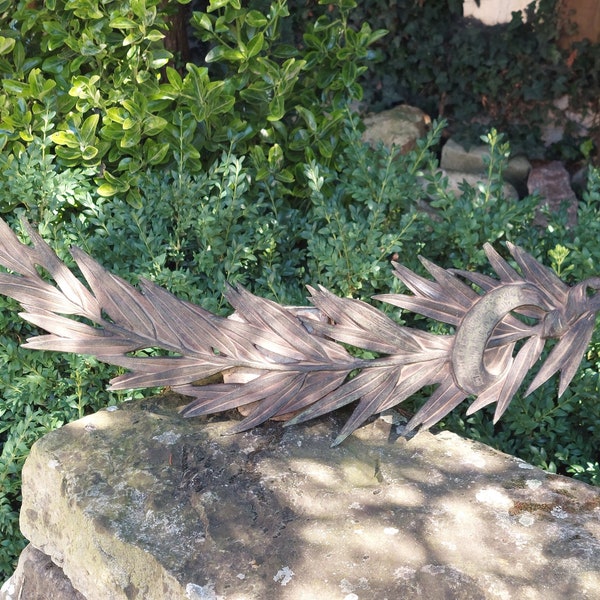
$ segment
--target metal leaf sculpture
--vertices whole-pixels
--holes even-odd
[[[246,417],[232,430],[239,433],[272,418],[289,418],[288,425],[305,421],[357,401],[356,408],[333,444],[338,444],[372,415],[399,404],[425,386],[437,385],[430,398],[408,423],[407,430],[431,427],[469,396],[476,396],[467,414],[496,402],[495,421],[501,417],[529,370],[536,364],[549,337],[558,340],[526,391],[527,395],[560,370],[559,395],[563,393],[574,375],[592,335],[600,302],[600,278],[594,277],[568,288],[556,275],[518,247],[508,244],[508,249],[522,273],[517,272],[488,244],[484,249],[499,279],[467,271],[445,270],[422,258],[422,263],[434,280],[427,279],[394,262],[395,274],[413,294],[382,294],[376,299],[454,326],[454,335],[437,335],[400,325],[375,308],[359,300],[338,297],[322,287],[309,287],[310,301],[327,320],[314,319],[238,288],[229,287],[224,295],[235,310],[236,319],[220,317],[175,296],[151,282],[141,278],[138,289],[108,271],[77,247],[71,251],[89,289],[62,263],[33,227],[24,221],[32,245],[22,244],[6,223],[0,219],[0,263],[9,271],[0,273],[0,293],[17,300],[24,308],[20,316],[49,333],[28,339],[25,347],[93,355],[102,361],[123,367],[129,372],[110,381],[112,390],[167,386],[193,399],[182,411],[187,418],[246,406]],[[250,370],[254,378],[244,383],[206,381],[241,370]],[[380,357],[368,360],[354,357],[344,348],[345,344],[377,353]],[[155,347],[167,351],[169,356],[142,357],[134,351]],[[39,268],[54,280],[55,286],[40,274]]]

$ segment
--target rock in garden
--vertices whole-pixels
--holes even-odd
[[[552,161],[533,168],[528,179],[528,190],[530,194],[537,193],[541,196],[540,207],[556,215],[560,210],[562,205],[566,204],[568,220],[569,225],[574,226],[577,221],[577,198],[571,186],[569,173],[561,161]],[[547,220],[541,210],[535,220],[539,224],[545,224]]]
[[[61,568],[54,563],[51,558],[30,544],[21,552],[17,569],[13,575],[2,587],[0,591],[0,600],[34,600],[38,599],[67,600],[86,600],[84,596],[75,590],[70,581],[65,575]]]
[[[466,148],[451,138],[443,145],[440,163],[441,168],[447,171],[456,171],[462,173],[481,174],[486,172],[487,168],[483,157],[489,157],[489,147],[485,145],[478,145]],[[508,163],[503,173],[504,179],[511,184],[521,195],[525,195],[528,175],[532,167],[529,161],[523,156],[516,156],[509,159]]]
[[[431,121],[428,115],[419,109],[408,105],[400,105],[391,109],[365,117],[364,122],[366,129],[363,135],[363,140],[374,146],[381,143],[391,148],[393,146],[399,149],[404,154],[414,149],[418,139],[426,135],[428,127]]]
[[[571,479],[546,473],[520,460],[446,432],[435,435],[424,431],[411,439],[402,438],[401,418],[391,413],[359,429],[338,448],[329,447],[346,415],[333,414],[307,424],[288,428],[272,422],[242,434],[226,435],[238,415],[182,419],[177,410],[187,400],[174,394],[124,404],[116,410],[102,410],[46,435],[34,445],[23,472],[22,530],[33,546],[60,566],[76,591],[87,600],[184,600],[427,599],[600,600],[600,490]],[[38,568],[19,576],[20,585],[45,574]],[[27,600],[47,600],[48,596],[26,595]],[[53,600],[71,600],[77,596],[55,596]]]
[[[470,186],[476,188],[483,185],[487,185],[486,178],[484,175],[458,171],[446,171],[442,170],[442,174],[446,178],[447,182],[445,186],[446,191],[452,192],[458,196],[462,195],[461,185],[466,184]],[[519,194],[513,185],[507,182],[503,182],[503,197],[507,199],[518,200]]]

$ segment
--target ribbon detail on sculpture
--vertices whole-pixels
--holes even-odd
[[[542,315],[544,300],[543,296],[535,286],[528,284],[512,284],[494,289],[481,297],[464,316],[456,332],[451,356],[452,368],[455,380],[458,386],[469,394],[478,394],[493,385],[500,374],[497,369],[493,371],[487,368],[485,355],[488,343],[498,325],[510,314],[520,308],[538,307]]]

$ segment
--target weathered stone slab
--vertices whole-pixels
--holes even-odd
[[[480,174],[487,170],[483,157],[489,157],[489,148],[485,145],[477,145],[467,149],[451,138],[443,145],[440,163],[441,168],[448,171],[456,171],[465,173]],[[528,159],[523,156],[515,156],[510,158],[503,174],[505,180],[513,185],[522,196],[527,192],[527,179],[532,166]]]
[[[419,109],[408,105],[399,105],[391,109],[366,116],[364,122],[366,128],[363,137],[364,141],[373,145],[381,143],[389,147],[397,147],[401,153],[406,153],[416,148],[416,141],[426,134],[428,126],[431,122],[429,116]]]
[[[225,417],[183,420],[175,411],[182,398],[168,396],[126,404],[114,412],[103,410],[53,432],[35,444],[25,466],[21,526],[30,543],[53,559],[87,600],[141,599],[146,600],[301,600],[305,599],[376,600],[408,598],[533,600],[600,599],[600,490],[566,478],[549,475],[519,460],[449,433],[422,433],[407,441],[388,415],[360,429],[335,450],[329,447],[343,421],[338,414],[291,429],[274,422],[241,435],[223,435],[233,423]]]
[[[441,169],[443,175],[446,179],[445,189],[459,196],[463,194],[461,186],[465,183],[472,187],[479,188],[479,186],[487,184],[485,178],[482,174],[475,174],[466,172],[454,171],[446,171]],[[519,194],[513,185],[507,182],[503,182],[503,194],[504,198],[517,201],[519,198]]]

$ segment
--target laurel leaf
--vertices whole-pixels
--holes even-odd
[[[468,394],[456,386],[452,380],[447,378],[443,380],[429,399],[414,416],[409,422],[406,427],[407,433],[418,427],[422,429],[428,429],[439,421],[445,416],[466,398]]]

